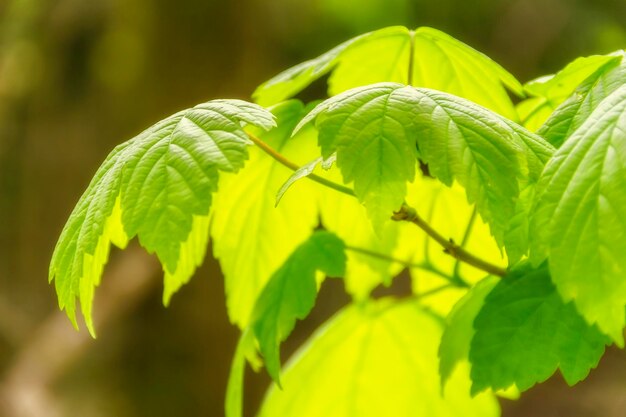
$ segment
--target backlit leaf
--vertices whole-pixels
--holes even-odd
[[[575,93],[559,106],[541,128],[537,132],[556,147],[560,147],[564,142],[589,116],[594,109],[610,94],[626,82],[626,62],[623,58],[625,53],[622,51],[611,56],[612,60],[600,68],[576,89]]]
[[[536,131],[548,118],[557,107],[573,94],[579,85],[589,78],[613,66],[620,61],[621,57],[613,55],[595,55],[591,56],[578,58],[554,75],[540,77],[525,84],[524,91],[530,96],[516,106],[523,125],[532,131]]]
[[[211,229],[214,256],[219,260],[225,279],[228,312],[231,321],[244,328],[249,324],[250,315],[257,297],[271,276],[298,245],[308,238],[319,222],[315,188],[311,184],[303,182],[286,194],[279,206],[275,207],[275,194],[292,172],[267,155],[260,148],[254,147],[250,149],[250,159],[238,175],[223,175],[220,181],[220,190],[215,194],[214,211]],[[296,138],[290,139],[291,130],[307,110],[299,101],[293,100],[281,104],[272,109],[278,121],[279,127],[267,133],[259,131],[252,132],[276,150],[297,163],[309,161],[319,154],[315,149],[315,131],[304,132]]]
[[[283,376],[283,391],[274,386],[270,389],[259,413],[260,417],[289,416],[310,417],[378,417],[383,416],[406,417],[459,417],[491,417],[499,415],[498,404],[492,394],[486,393],[471,399],[469,392],[469,379],[461,372],[454,374],[442,395],[439,383],[437,349],[443,328],[439,320],[414,302],[395,302],[384,300],[349,307],[339,313],[319,330],[291,359]]]
[[[565,142],[548,163],[537,186],[535,204],[531,221],[531,258],[537,264],[548,256],[552,278],[561,296],[567,301],[573,300],[581,314],[591,323],[597,323],[601,330],[610,335],[618,344],[623,345],[622,331],[625,321],[626,291],[626,255],[626,141],[626,85],[623,85],[606,98]]]
[[[422,26],[413,32],[402,26],[386,28],[365,34],[344,43],[317,58],[300,64],[281,73],[260,86],[253,95],[256,101],[265,105],[277,103],[296,94],[317,79],[332,71],[329,81],[329,95],[333,96],[349,89],[379,82],[395,82],[440,90],[471,100],[511,119],[516,120],[516,112],[504,86],[521,95],[522,87],[516,79],[488,57],[446,34],[435,29]]]
[[[337,152],[337,165],[341,170],[345,184],[354,182],[354,193],[366,207],[376,226],[380,226],[389,215],[400,207],[406,195],[406,184],[415,178],[415,157],[419,154],[420,159],[427,163],[432,174],[448,186],[456,179],[466,190],[469,202],[476,204],[480,214],[490,225],[496,240],[501,244],[519,192],[519,185],[538,178],[544,163],[552,153],[552,147],[540,138],[517,125],[471,102],[442,92],[390,83],[381,83],[351,90],[322,102],[300,122],[297,129],[315,120],[323,158]]]
[[[188,279],[202,259],[207,241],[206,227],[213,193],[217,189],[218,171],[237,172],[247,158],[247,148],[251,143],[241,126],[246,123],[268,130],[275,125],[272,115],[261,107],[238,100],[214,100],[170,116],[114,150],[106,159],[72,213],[62,233],[53,255],[50,267],[50,280],[55,279],[60,308],[64,309],[75,324],[75,303],[78,296],[89,329],[93,333],[91,314],[94,287],[98,285],[103,267],[107,260],[110,243],[123,247],[129,239],[137,236],[141,245],[158,256],[166,275],[165,299]]]

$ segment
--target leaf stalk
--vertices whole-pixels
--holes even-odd
[[[296,172],[301,167],[286,158],[281,154],[275,150],[264,141],[248,132],[246,132],[250,140],[263,151],[282,165]],[[355,197],[353,190],[349,188],[336,183],[314,174],[309,174],[307,178],[344,194]]]

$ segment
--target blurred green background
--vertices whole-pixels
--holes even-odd
[[[522,81],[555,71],[577,56],[609,52],[626,46],[626,0],[478,0],[474,1],[344,0],[248,0],[228,1],[198,0],[0,0],[0,417],[135,416],[222,416],[225,385],[237,332],[228,322],[218,264],[209,258],[190,284],[183,288],[166,311],[161,304],[161,274],[154,260],[136,248],[113,253],[94,307],[100,338],[92,341],[84,330],[78,334],[57,310],[53,287],[47,284],[47,266],[54,244],[71,210],[105,155],[115,146],[165,116],[208,99],[234,97],[247,99],[255,86],[285,68],[316,55],[357,34],[389,25],[434,26],[493,57]],[[504,416],[624,417],[626,408],[626,354],[611,349],[589,379],[571,390],[557,377],[525,394],[520,401],[503,403]],[[285,350],[291,352],[319,323],[348,301],[339,284],[326,285],[311,318],[300,324]],[[246,414],[252,416],[269,382],[266,375],[248,374]]]

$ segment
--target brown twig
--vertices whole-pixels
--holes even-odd
[[[394,213],[392,219],[398,221],[407,221],[416,225],[424,231],[429,236],[443,247],[444,252],[458,260],[473,266],[492,275],[501,276],[506,275],[507,270],[482,259],[472,254],[456,243],[451,239],[447,239],[434,229],[430,224],[420,217],[416,210],[408,205],[404,204],[398,212]]]

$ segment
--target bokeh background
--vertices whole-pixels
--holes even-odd
[[[78,334],[57,310],[53,287],[47,284],[47,267],[56,239],[73,206],[106,154],[117,144],[173,112],[213,98],[248,98],[255,86],[281,70],[316,55],[357,34],[389,25],[432,26],[441,29],[491,56],[523,81],[554,71],[577,56],[609,52],[626,46],[626,0],[434,0],[236,0],[0,0],[0,399],[1,417],[222,416],[225,385],[237,333],[226,317],[223,284],[217,263],[210,258],[166,310],[161,304],[162,278],[155,260],[136,247],[113,253],[94,307],[100,337],[92,341],[84,330]],[[558,376],[526,393],[518,402],[503,401],[505,417],[623,417],[626,413],[626,352],[610,349],[589,379],[570,390]],[[339,284],[325,285],[313,315],[300,325],[285,349],[289,353],[323,320],[348,301]],[[248,373],[246,415],[253,415],[269,382],[265,374]]]

